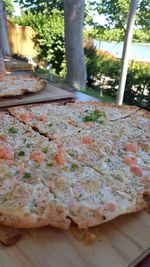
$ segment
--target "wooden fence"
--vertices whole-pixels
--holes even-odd
[[[20,26],[16,24],[14,24],[7,20],[7,25],[9,42],[11,51],[12,54],[16,54],[21,55],[27,57],[32,57],[36,56],[37,52],[37,45],[35,39],[35,31],[29,26]]]

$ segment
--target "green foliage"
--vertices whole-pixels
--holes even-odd
[[[93,0],[86,0],[85,10],[84,15],[84,25],[93,25],[94,23],[94,21],[93,10],[94,12],[93,7]]]
[[[96,38],[95,39],[99,40],[110,41],[114,41],[119,42],[124,40],[125,33],[124,29],[106,29],[102,31],[97,30],[96,34]]]
[[[88,30],[84,30],[84,36],[86,39],[91,38],[98,40],[109,41],[123,42],[125,37],[125,33],[124,29],[105,29],[102,27],[98,27],[100,28],[93,28]],[[133,42],[140,43],[145,43],[150,42],[150,31],[142,29],[135,29],[133,35]]]
[[[150,64],[148,63],[143,63],[138,61],[134,61],[132,60],[129,65],[129,69],[127,77],[126,85],[125,96],[124,98],[127,103],[131,103],[132,104],[136,103],[140,103],[144,100],[148,101],[150,104]]]
[[[18,2],[22,8],[23,8],[27,10],[28,10],[34,14],[36,13],[38,14],[39,12],[47,14],[50,14],[54,9],[61,10],[62,12],[63,8],[63,1],[61,0],[54,0],[50,1],[46,0],[15,0],[15,2]]]
[[[110,0],[102,0],[98,6],[98,13],[100,14],[104,14],[106,17],[108,23],[107,27],[112,28],[125,28],[127,21],[129,10],[129,6],[130,0],[125,0],[127,1],[121,0],[114,1]]]
[[[118,0],[114,1],[110,0],[102,0],[100,1],[93,1],[95,2],[98,13],[101,14],[105,15],[107,22],[106,28],[113,28],[120,29],[124,29],[126,28],[129,11],[129,8],[130,0],[125,0],[127,1],[122,0]],[[141,26],[141,28],[149,30],[149,20],[150,4],[150,0],[139,0],[138,3],[138,8],[137,8],[135,24]]]
[[[144,43],[149,42],[150,42],[150,30],[141,29],[137,29],[134,31],[133,38],[133,42],[137,42],[141,43],[146,42]]]
[[[3,0],[4,5],[6,14],[8,16],[12,16],[13,12],[15,11],[12,0]]]
[[[36,33],[36,37],[39,49],[38,50],[38,59],[44,61],[53,65],[53,69],[58,73],[59,73],[64,70],[65,60],[64,38],[64,21],[63,12],[60,11],[55,9],[50,15],[46,14],[38,13],[40,14],[33,14],[30,12],[24,12],[21,17],[17,17],[13,18],[13,22],[20,24],[18,25],[30,26],[34,29]]]
[[[92,25],[94,27],[87,31],[87,29],[84,33],[86,36],[96,38],[94,39],[109,41],[124,41],[125,33],[129,12],[130,0],[118,0],[114,1],[110,0],[99,0],[95,1],[93,0],[89,0],[90,4],[86,6],[88,10],[87,14],[97,11],[99,15],[105,16],[106,21],[105,25],[100,25],[102,24],[95,23],[91,20],[86,20],[86,24]],[[150,0],[138,0],[138,6],[136,14],[135,23],[135,27],[133,37],[133,42],[150,42],[150,25],[149,21],[150,17]]]
[[[87,59],[88,77],[93,77],[93,80],[96,80],[101,88],[105,88],[108,93],[113,96],[116,96],[117,91],[119,82],[121,66],[121,60],[117,59],[106,51],[102,51],[100,50],[96,51],[92,45],[85,49]],[[143,101],[145,101],[146,105],[150,104],[150,64],[138,61],[133,61],[133,60],[129,62],[128,74],[126,82],[126,87],[124,101],[129,104],[139,104]]]
[[[91,43],[89,39],[88,43],[85,44],[85,46],[84,50],[86,58],[87,74],[87,78],[94,77],[98,74],[99,70],[98,58],[97,57],[96,52],[96,48],[93,46],[92,41]]]
[[[119,75],[118,70],[119,72],[120,65],[120,61],[118,60],[113,56],[109,53],[107,51],[103,51],[103,52],[100,50],[97,51],[93,45],[91,44],[87,45],[86,44],[85,51],[87,67],[87,74],[88,78],[92,76],[94,78],[98,78],[99,76],[106,75],[106,71],[108,76],[111,76],[112,72],[113,74],[113,78]]]
[[[150,0],[140,0],[139,3],[138,13],[137,20],[137,25],[141,25],[141,29],[142,28],[150,32]]]

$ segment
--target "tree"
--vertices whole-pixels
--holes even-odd
[[[1,79],[6,72],[4,63],[3,56],[1,50],[0,48],[0,77]]]
[[[66,59],[67,63],[67,80],[69,84],[77,89],[85,88],[86,82],[86,68],[84,56],[83,43],[82,38],[83,24],[84,16],[85,0],[63,0],[65,1],[57,0],[50,1],[46,0],[15,0],[20,3],[20,5],[34,14],[36,13],[41,14],[50,14],[54,10],[58,9],[62,9],[64,4],[65,38]]]
[[[127,24],[129,9],[130,0],[125,0],[127,1],[122,0],[118,0],[114,1],[110,0],[101,0],[97,1],[93,1],[93,4],[95,4],[95,7],[100,15],[102,14],[105,15],[107,22],[106,27],[108,28],[112,28],[125,29]],[[135,21],[135,25],[139,25],[141,28],[149,30],[149,20],[150,4],[150,0],[139,0],[136,17]]]
[[[54,10],[49,14],[36,13],[34,14],[29,11],[27,12],[22,12],[22,15],[11,19],[12,22],[24,26],[31,26],[34,30],[36,33],[36,37],[34,40],[38,42],[38,47],[37,45],[38,51],[38,59],[47,62],[48,64],[51,63],[53,67],[53,71],[54,71],[58,74],[63,72],[65,62],[64,61],[65,54],[64,41],[64,16],[63,11],[60,11],[56,9],[52,9]]]
[[[9,15],[7,16],[12,16],[14,12],[15,11],[14,6],[12,2],[12,0],[3,0],[5,10],[6,16]]]
[[[0,0],[0,45],[3,55],[9,55],[11,54],[9,44],[7,30],[6,22],[6,18],[3,2],[4,1]]]
[[[18,2],[22,8],[27,9],[25,10],[30,10],[33,14],[37,13],[41,12],[39,13],[44,13],[48,14],[52,12],[53,9],[57,9],[62,11],[63,9],[63,1],[61,0],[41,0],[43,1],[39,0],[16,0],[13,2]]]
[[[84,15],[85,1],[83,0],[64,0],[64,9],[65,31],[65,47],[66,51],[67,71],[67,80],[70,85],[77,89],[84,89],[86,85],[86,69],[84,56],[83,43],[82,35],[83,29],[83,23]]]
[[[142,0],[141,2],[140,0],[138,11],[139,12],[139,16],[137,18],[137,24],[142,26],[141,27],[141,28],[146,30],[149,31],[149,36],[150,34],[150,0]]]

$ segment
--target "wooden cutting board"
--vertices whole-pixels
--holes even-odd
[[[74,94],[72,93],[54,86],[49,83],[48,83],[46,88],[45,89],[41,91],[36,93],[23,95],[24,96],[14,97],[0,98],[0,108],[3,107],[17,106],[18,105],[35,103],[59,100],[68,99],[70,99],[74,97]]]
[[[87,245],[82,242],[75,239],[70,232],[65,232],[49,227],[32,230],[25,230],[22,239],[14,247],[8,247],[0,246],[0,266],[3,267],[74,267],[125,267],[129,266],[132,267],[145,257],[150,251],[150,213],[143,211],[137,214],[122,216],[112,221],[102,225],[98,228],[94,230],[97,236],[97,240],[94,244]]]
[[[8,57],[4,57],[4,61],[5,67],[8,72],[17,71],[33,71],[33,65],[28,63],[28,62],[15,59],[15,58]]]

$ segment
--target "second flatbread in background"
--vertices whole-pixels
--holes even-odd
[[[0,82],[0,97],[18,96],[27,93],[34,93],[43,90],[45,87],[46,89],[47,81],[41,79],[33,76],[31,75],[7,75],[1,79]]]

